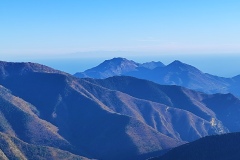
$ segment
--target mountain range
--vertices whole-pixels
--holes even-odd
[[[126,76],[116,76],[103,79],[81,78],[77,78],[67,73],[62,72],[43,65],[32,63],[22,63],[0,62],[0,141],[2,142],[0,146],[0,154],[1,158],[18,159],[67,159],[93,159],[144,159],[157,156],[170,149],[206,136],[226,133],[231,132],[240,132],[240,120],[238,115],[240,114],[240,100],[232,94],[208,94],[188,89],[180,86],[172,85],[161,85],[147,80]],[[154,62],[142,65],[149,68],[157,68]]]
[[[73,75],[80,78],[93,78],[102,79],[107,78],[113,76],[118,76],[122,75],[129,76],[149,80],[155,82],[159,84],[168,85],[174,85],[183,86],[187,88],[192,89],[206,93],[210,94],[217,93],[231,93],[240,98],[240,75],[235,77],[229,78],[220,77],[205,73],[194,67],[176,60],[168,65],[165,66],[162,62],[153,62],[145,63],[146,65],[140,64],[133,61],[122,58],[114,58],[110,60],[107,60],[95,67],[87,70],[83,72],[79,72]],[[150,63],[152,67],[148,67]]]
[[[4,63],[1,68],[0,81],[2,88],[1,95],[2,99],[1,110],[3,122],[1,120],[1,132],[8,134],[30,144],[35,145],[47,146],[69,151],[76,154],[86,156],[90,158],[107,159],[128,159],[146,155],[177,146],[185,142],[169,137],[155,130],[143,122],[136,118],[114,112],[110,107],[106,105],[92,93],[88,91],[87,87],[98,89],[102,87],[96,87],[88,83],[81,82],[76,78],[68,74],[57,71],[45,66],[29,63]],[[102,88],[99,92],[103,94],[108,92],[108,89]],[[110,97],[105,98],[111,101]],[[14,72],[17,68],[18,72]]]
[[[128,60],[124,58],[112,58],[114,59],[106,60],[104,62],[97,66],[93,68],[87,70],[83,72],[79,72],[73,75],[77,76],[75,77],[84,78],[97,78],[102,79],[114,76],[119,76],[127,74],[135,71],[138,72],[142,72],[146,70],[150,70],[154,69],[158,67],[162,67],[166,66],[162,63],[160,62],[153,62],[155,61],[150,62],[142,63],[144,64],[137,63],[131,60]]]

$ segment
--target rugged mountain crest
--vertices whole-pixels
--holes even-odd
[[[28,63],[21,62],[17,63],[9,62],[0,61],[0,73],[1,77],[5,77],[9,75],[20,74],[22,75],[23,74],[31,72],[36,72],[53,73],[57,73],[66,74],[66,73],[59,71],[43,65],[35,63],[27,62]]]
[[[79,72],[75,74],[76,77],[83,78],[106,78],[114,76],[118,76],[126,74],[130,72],[144,70],[149,70],[153,69],[157,67],[162,67],[165,65],[160,62],[152,62],[142,63],[144,64],[137,63],[131,60],[128,60],[124,58],[112,58],[114,59],[106,60],[104,62],[97,66],[93,68],[87,70],[83,72]]]

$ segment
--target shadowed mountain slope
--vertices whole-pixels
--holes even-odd
[[[227,132],[219,121],[219,126],[213,127],[210,122],[213,117],[216,118],[215,114],[212,111],[205,107],[201,114],[200,113],[198,117],[197,111],[195,114],[185,109],[179,107],[179,108],[168,105],[162,104],[161,101],[155,102],[141,98],[135,98],[133,94],[129,95],[115,90],[105,90],[103,95],[101,92],[102,88],[98,86],[93,87],[87,83],[81,82],[82,86],[83,84],[87,90],[93,94],[112,110],[115,112],[133,117],[142,121],[158,131],[173,138],[180,140],[187,141],[192,141],[199,138],[204,136],[213,134],[217,134],[221,132]],[[133,78],[129,77],[119,77],[124,85],[123,78],[131,81],[136,84],[138,83],[138,79]],[[183,106],[190,106],[195,111],[198,106],[194,106],[189,102],[186,101]],[[161,98],[171,100],[165,95]],[[179,126],[180,120],[184,125]],[[115,79],[117,85],[119,81]],[[135,89],[132,88],[129,85],[129,89]],[[148,87],[146,84],[145,86],[147,89]],[[118,78],[117,76],[112,78]],[[143,79],[139,81],[144,81]],[[128,87],[126,84],[126,88]],[[182,93],[178,94],[181,95]],[[169,87],[172,88],[172,86]]]
[[[87,158],[75,155],[74,155],[69,152],[54,148],[45,146],[29,144],[15,137],[12,137],[7,134],[1,133],[0,131],[0,159],[5,160],[12,159],[31,160],[39,160],[48,159],[67,160],[87,160]]]
[[[240,133],[230,133],[228,134],[211,136],[203,138],[198,140],[181,146],[173,149],[161,157],[157,158],[153,158],[150,160],[171,160],[175,159],[180,160],[204,160],[208,159],[215,160],[235,160],[239,159],[240,155],[239,149],[240,147]]]
[[[161,85],[148,81],[131,77],[126,77],[122,76],[120,77],[116,76],[102,80],[100,79],[84,79],[90,82],[116,91],[120,91],[127,94],[137,98],[159,103],[167,106],[184,110],[189,112],[210,122],[212,122],[216,119],[220,120],[223,124],[223,126],[219,122],[220,128],[226,131],[223,127],[224,126],[232,132],[240,131],[239,123],[240,105],[240,100],[231,94],[217,94],[209,95],[191,90],[182,87],[176,86],[167,86]],[[214,125],[218,125],[217,121]],[[221,129],[219,130],[221,133]]]
[[[42,145],[46,145],[66,149],[70,149],[71,145],[61,136],[57,133],[58,131],[57,127],[56,127],[50,123],[43,120],[38,117],[39,112],[35,107],[21,99],[12,95],[9,90],[1,86],[0,87],[0,132],[1,132],[17,137],[26,142],[33,144]]]

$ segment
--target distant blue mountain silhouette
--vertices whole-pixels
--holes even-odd
[[[163,63],[159,62],[149,62],[141,64],[124,58],[114,58],[110,60],[105,60],[104,62],[97,66],[91,69],[89,69],[84,72],[79,72],[75,74],[76,77],[83,78],[101,78],[101,79],[110,77],[115,76],[123,75],[129,73],[129,72],[138,71],[151,70],[157,67],[163,67],[164,65]]]
[[[227,78],[215,76],[210,74],[204,73],[192,66],[181,62],[176,60],[165,67],[161,62],[152,62],[154,67],[144,67],[144,65],[139,65],[138,63],[122,58],[117,58],[122,63],[116,63],[116,57],[115,59],[108,60],[102,63],[96,67],[89,69],[84,72],[74,74],[74,76],[81,78],[96,78],[100,79],[107,78],[113,76],[118,76],[122,75],[135,77],[152,81],[160,84],[169,85],[176,85],[183,86],[187,88],[192,89],[210,94],[217,93],[231,93],[239,97],[240,97],[240,75],[232,78]]]

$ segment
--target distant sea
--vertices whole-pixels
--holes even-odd
[[[52,58],[52,57],[48,59],[48,57],[42,58],[31,58],[19,60],[17,61],[32,62],[43,64],[51,67],[68,73],[73,74],[77,72],[81,72],[96,66],[103,62],[105,60],[110,59],[116,57],[121,57],[126,58],[130,60],[134,60],[135,62],[142,63],[152,61],[160,61],[166,65],[170,63],[175,60],[179,60],[183,62],[193,66],[199,69],[203,72],[223,77],[232,77],[240,74],[240,54],[208,54],[175,54],[153,55],[150,56],[141,54],[142,55],[138,57],[136,53],[135,56],[129,56],[125,54],[125,56],[112,56],[110,55],[106,57],[86,58],[79,57],[71,58],[67,57],[67,58],[60,57]]]
[[[143,63],[147,61],[160,61],[164,63],[166,65],[170,63],[175,60],[179,60],[185,63],[192,65],[197,68],[201,70],[202,72],[211,74],[224,77],[232,77],[240,74],[240,54],[238,55],[230,55],[232,56],[224,55],[214,55],[190,56],[186,55],[182,56],[173,56],[145,57],[131,57],[127,58],[130,60],[134,60],[136,62]],[[36,62],[44,64],[54,68],[60,70],[73,74],[77,72],[81,72],[86,70],[87,69],[94,67],[103,62],[104,60],[113,58],[115,57],[110,57],[108,58],[75,58],[59,59],[43,60],[45,59],[40,60],[36,60]]]

